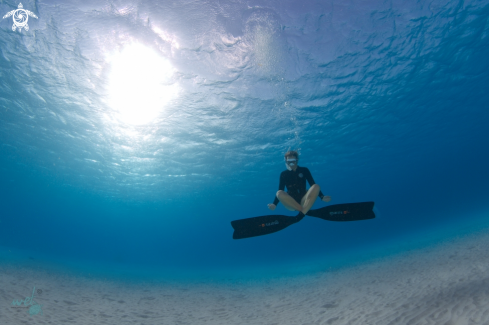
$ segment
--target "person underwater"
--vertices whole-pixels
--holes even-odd
[[[273,211],[280,201],[285,207],[285,208],[291,211],[299,211],[297,217],[298,221],[302,219],[309,210],[310,210],[318,196],[325,202],[331,202],[331,196],[326,196],[322,193],[318,184],[316,184],[308,168],[298,166],[299,156],[298,151],[288,151],[284,157],[287,170],[283,171],[280,175],[279,188],[272,204],[268,204],[268,208]],[[310,186],[309,190],[306,190],[306,180]],[[284,192],[285,188],[287,188],[287,192]]]
[[[325,220],[338,222],[367,220],[376,218],[373,211],[374,201],[351,203],[345,203],[325,206],[317,209],[311,209],[318,196],[325,202],[331,202],[331,196],[326,196],[322,193],[318,184],[316,184],[308,168],[298,166],[299,156],[298,151],[289,151],[284,155],[287,170],[283,171],[280,175],[279,189],[276,194],[273,203],[268,204],[268,208],[272,211],[276,209],[277,203],[280,202],[290,211],[299,211],[298,216],[274,215],[267,215],[241,219],[231,221],[231,225],[234,230],[233,235],[233,239],[241,239],[271,234],[284,229],[302,220],[306,214],[309,216]],[[311,187],[306,189],[307,181]]]

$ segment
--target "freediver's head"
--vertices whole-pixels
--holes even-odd
[[[297,151],[288,151],[284,156],[286,168],[290,171],[294,170],[298,167],[297,166],[299,159],[299,155]]]

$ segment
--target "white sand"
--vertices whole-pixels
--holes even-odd
[[[454,241],[435,248],[421,249],[357,267],[305,277],[277,280],[270,283],[174,285],[127,285],[73,277],[49,275],[40,271],[0,267],[0,324],[193,324],[418,324],[437,324],[450,325],[489,324],[489,234],[483,233]],[[12,300],[30,296],[34,285],[44,291],[34,298],[41,305],[44,313],[30,316],[27,309],[16,309],[9,307]]]

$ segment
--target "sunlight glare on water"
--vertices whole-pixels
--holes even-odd
[[[175,70],[168,61],[149,48],[139,44],[132,44],[111,58],[111,72],[108,87],[108,103],[118,114],[118,119],[127,124],[139,125],[151,123],[162,111],[167,103],[175,97],[177,93],[176,85],[172,83],[171,79]]]

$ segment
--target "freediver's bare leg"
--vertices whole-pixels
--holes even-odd
[[[291,211],[301,211],[303,208],[299,203],[284,191],[280,190],[279,190],[276,195],[279,200],[284,206],[286,208]]]
[[[315,184],[314,183],[309,189],[305,196],[303,197],[301,201],[302,209],[297,211],[300,211],[305,215],[310,209],[313,205],[317,198],[320,191],[320,189],[319,185]]]

